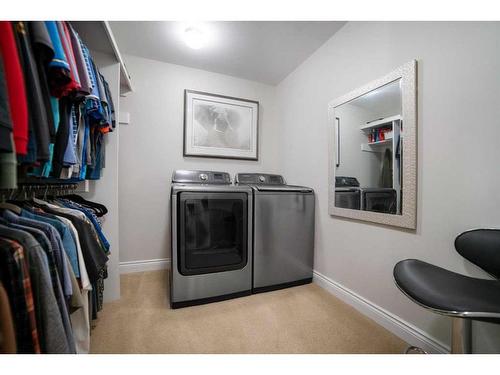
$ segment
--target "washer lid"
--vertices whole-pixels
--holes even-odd
[[[265,192],[292,192],[309,193],[313,192],[313,189],[308,187],[299,186],[287,185],[256,185],[252,186],[258,191]]]

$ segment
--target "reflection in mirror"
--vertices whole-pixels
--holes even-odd
[[[391,214],[402,215],[402,188],[403,184],[401,170],[403,155],[403,128],[401,78],[334,108],[335,114],[336,157],[335,172],[335,207]]]

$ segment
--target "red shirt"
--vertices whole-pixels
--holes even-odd
[[[10,111],[12,120],[14,141],[17,154],[24,155],[27,153],[28,136],[28,109],[25,88],[24,78],[12,27],[10,22],[6,21],[0,21],[0,52],[3,58],[9,102]]]

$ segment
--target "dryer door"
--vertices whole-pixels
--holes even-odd
[[[247,226],[247,193],[213,192],[209,193],[181,192],[179,202],[178,212],[179,216],[178,235],[179,244],[178,249],[178,270],[183,275],[195,275],[241,269],[246,266],[248,257],[247,240],[248,233]]]

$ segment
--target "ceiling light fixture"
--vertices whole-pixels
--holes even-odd
[[[184,40],[185,42],[190,48],[195,49],[199,49],[203,47],[207,44],[207,37],[205,33],[201,30],[198,28],[192,26],[187,28],[184,31]]]

